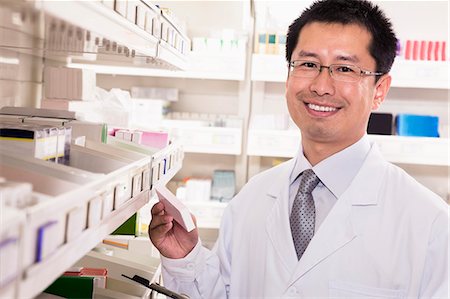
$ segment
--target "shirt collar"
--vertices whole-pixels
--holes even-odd
[[[343,194],[359,171],[369,151],[371,146],[366,134],[361,139],[352,145],[320,162],[313,167],[311,165],[304,155],[302,146],[300,144],[300,149],[297,155],[296,162],[290,176],[290,184],[293,183],[300,173],[307,169],[312,169],[319,178],[323,185],[324,185],[338,198]],[[338,176],[336,174],[337,170],[339,170]]]

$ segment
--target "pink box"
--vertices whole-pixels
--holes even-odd
[[[433,48],[433,43],[432,41],[428,41],[427,55],[427,59],[428,61],[432,60]]]
[[[169,139],[168,137],[168,133],[163,131],[139,131],[142,132],[141,144],[151,147],[161,149],[167,146],[168,144]]]
[[[426,49],[427,45],[426,41],[421,41],[420,46],[420,60],[425,60],[426,58]]]
[[[446,57],[446,43],[444,40],[442,43],[441,59],[442,61],[446,61],[447,60]]]
[[[435,41],[434,46],[434,60],[437,61],[439,60],[439,53],[440,47],[440,43],[439,41]]]
[[[418,42],[417,40],[413,42],[413,53],[412,57],[413,55],[413,60],[417,60],[419,59],[419,55],[420,49],[419,40]]]
[[[410,60],[412,55],[412,44],[411,46],[412,42],[409,40],[406,41],[405,52],[405,58],[406,60]]]

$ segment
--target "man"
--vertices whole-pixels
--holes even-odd
[[[403,171],[383,159],[376,145],[370,143],[365,135],[370,111],[377,109],[386,97],[391,83],[389,72],[395,57],[396,38],[389,21],[377,7],[364,0],[324,0],[315,3],[293,22],[288,31],[286,53],[289,69],[286,84],[286,95],[289,113],[303,134],[297,157],[252,178],[236,197],[231,201],[223,216],[219,237],[214,252],[201,246],[197,230],[187,233],[165,213],[163,204],[159,203],[153,207],[149,232],[151,240],[161,254],[164,282],[167,287],[195,298],[278,298],[284,297],[307,298],[339,297],[346,298],[448,298],[448,208],[442,199],[418,183]]]

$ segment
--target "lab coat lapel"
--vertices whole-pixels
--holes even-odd
[[[352,206],[361,206],[369,208],[377,204],[378,198],[378,191],[381,184],[386,163],[379,152],[376,146],[373,145],[361,169],[349,187],[338,200],[314,236],[296,267],[291,279],[289,286],[293,284],[318,264],[323,262],[335,252],[346,246],[356,238],[358,234],[358,227],[361,227],[365,220],[352,213]]]
[[[335,205],[312,239],[302,257],[298,263],[290,281],[289,286],[293,284],[310,270],[338,250],[353,240],[356,236],[350,217],[351,211],[351,203],[345,198],[339,198]]]
[[[274,203],[272,208],[268,215],[266,225],[266,231],[271,244],[277,254],[276,258],[280,259],[282,264],[289,273],[292,273],[298,260],[296,255],[292,238],[289,220],[289,176],[295,164],[295,158],[285,163],[283,167],[281,175],[274,179],[272,186],[268,190],[267,195]]]

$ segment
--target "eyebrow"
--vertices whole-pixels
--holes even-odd
[[[339,55],[335,57],[335,59],[341,61],[345,61],[355,63],[361,62],[360,61],[356,55]],[[313,52],[310,52],[302,50],[298,53],[298,56],[299,58],[310,57],[318,59],[320,58],[319,55]]]

